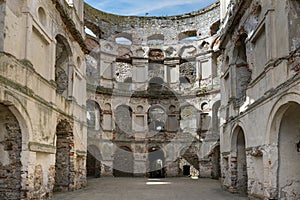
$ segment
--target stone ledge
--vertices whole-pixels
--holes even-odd
[[[85,151],[76,151],[77,158],[78,157],[86,157],[87,152]]]
[[[44,153],[55,154],[56,150],[55,146],[50,145],[46,144],[43,144],[35,142],[31,142],[27,145],[29,146],[29,150],[35,152],[40,152]]]

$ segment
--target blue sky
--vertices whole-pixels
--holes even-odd
[[[153,16],[170,16],[175,15],[182,14],[198,10],[207,6],[217,1],[215,0],[83,0],[87,3],[96,8],[105,12],[107,12],[122,15]]]

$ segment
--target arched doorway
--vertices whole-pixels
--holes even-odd
[[[133,159],[133,154],[130,148],[125,146],[122,146],[117,149],[114,155],[113,166],[113,176],[116,177],[132,177],[133,175],[133,164],[134,157]]]
[[[247,194],[247,185],[248,181],[247,172],[247,166],[245,142],[245,137],[244,132],[241,127],[237,127],[233,133],[232,142],[231,163],[231,175],[232,187],[238,192],[242,194]]]
[[[280,124],[278,137],[279,151],[278,187],[279,195],[278,199],[300,199],[300,190],[299,192],[300,184],[300,175],[299,171],[300,167],[300,105],[296,103],[290,103],[286,106],[286,110],[282,117]]]
[[[71,158],[71,150],[74,145],[72,128],[68,121],[64,120],[63,120],[61,121],[60,121],[56,128],[56,150],[55,171],[55,180],[54,191],[68,191],[74,182],[74,178],[71,178],[71,176],[74,176],[74,169],[72,170],[71,166],[75,165],[70,163],[75,161]]]
[[[149,168],[148,166],[149,172],[149,178],[164,178],[165,176],[165,169],[164,164],[165,166],[165,160],[164,153],[160,148],[156,147],[151,147],[148,151],[148,158]]]
[[[101,176],[101,162],[102,158],[101,154],[99,150],[96,146],[92,145],[89,145],[87,149],[87,158],[86,165],[87,177],[91,177],[98,178]]]
[[[0,170],[1,174],[0,179],[0,199],[21,199],[21,171],[22,165],[21,161],[22,143],[22,137],[21,128],[19,123],[17,119],[14,115],[9,109],[7,105],[0,104]]]

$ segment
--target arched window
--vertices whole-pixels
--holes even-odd
[[[72,55],[71,49],[68,43],[66,38],[61,35],[57,35],[56,38],[56,42],[57,42],[56,47],[56,51],[55,72],[55,80],[57,87],[56,92],[57,90],[57,93],[62,95],[63,97],[68,98],[70,94],[69,95],[68,87],[72,78],[70,73],[69,72],[69,66],[70,58]]]
[[[196,108],[192,105],[185,105],[187,106],[183,106],[180,110],[180,116],[181,120],[185,120],[194,119],[197,117],[197,112],[198,112]]]
[[[39,7],[38,10],[38,18],[42,25],[46,26],[47,24],[47,19],[45,10],[41,7]]]
[[[114,113],[115,115],[115,126],[117,134],[121,134],[124,133],[129,135],[132,134],[132,111],[131,107],[130,107],[126,105],[121,105],[117,107]]]
[[[236,76],[235,74],[236,80],[236,95],[237,103],[243,102],[246,98],[246,90],[251,78],[251,74],[252,74],[249,68],[247,61],[247,55],[245,39],[248,37],[246,33],[243,33],[239,35],[238,36],[236,44],[234,51],[234,57],[236,68]]]
[[[220,127],[220,121],[219,110],[221,105],[221,101],[219,100],[215,102],[212,107],[212,133],[216,135],[219,135]]]
[[[199,118],[200,118],[199,115],[198,110],[192,105],[188,104],[181,107],[180,112],[180,127],[183,131],[184,132],[189,132],[193,129],[195,132],[199,126],[200,121]]]
[[[197,40],[197,31],[195,30],[189,30],[191,31],[186,31],[179,34],[178,37],[179,41],[182,42],[188,42]]]
[[[154,105],[156,106],[152,106],[148,111],[148,127],[150,131],[154,131],[158,132],[166,130],[165,129],[165,124],[167,119],[167,115],[165,109],[162,107],[158,105]]]
[[[97,102],[90,100],[88,100],[86,104],[87,110],[87,123],[89,128],[94,128],[92,129],[98,130],[100,129],[101,119],[101,110],[99,104]]]
[[[164,35],[160,34],[156,34],[149,36],[147,39],[147,43],[148,45],[152,45],[163,44],[164,42]]]
[[[122,33],[118,34],[115,38],[115,42],[118,44],[125,45],[132,45],[132,36],[130,34],[126,33]]]

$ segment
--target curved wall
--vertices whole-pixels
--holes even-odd
[[[218,122],[212,122],[213,106],[219,99],[219,77],[220,55],[218,49],[219,4],[218,2],[202,10],[178,16],[164,17],[129,17],[113,15],[99,11],[85,4],[85,24],[96,36],[87,35],[86,43],[91,53],[87,57],[88,99],[96,102],[99,106],[101,115],[99,120],[100,130],[94,130],[95,125],[89,129],[89,141],[95,142],[95,138],[100,138],[98,145],[103,156],[103,163],[113,169],[113,154],[117,149],[125,146],[135,154],[134,165],[134,174],[145,175],[147,171],[148,160],[150,147],[162,149],[165,153],[166,158],[164,162],[166,176],[175,176],[180,175],[180,166],[187,164],[191,165],[194,175],[200,172],[204,176],[210,176],[211,163],[205,163],[201,167],[198,162],[208,156],[218,139],[218,133],[213,133],[212,124]],[[120,130],[122,126],[115,119],[120,118],[115,110],[122,105],[129,106],[130,114],[129,121],[132,125],[130,129],[130,133]],[[166,116],[163,122],[153,118],[150,110],[156,107],[161,107]],[[178,154],[187,150],[193,154],[194,158]],[[113,170],[108,170],[105,174],[111,174]],[[163,127],[156,125],[161,123]],[[159,129],[153,131],[153,127]]]

